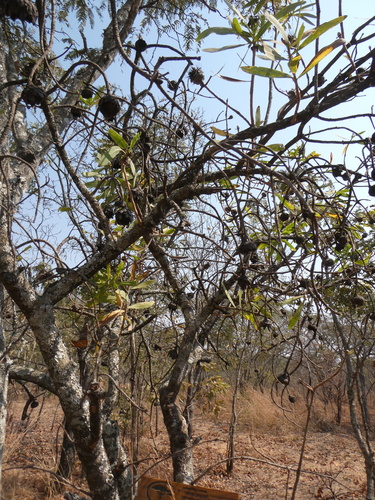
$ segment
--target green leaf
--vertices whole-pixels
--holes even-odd
[[[299,47],[301,41],[304,36],[305,30],[305,26],[303,23],[300,28],[296,37],[296,42],[295,42],[297,47]]]
[[[223,286],[225,294],[227,297],[230,303],[233,307],[236,307],[232,299],[232,298],[227,290],[223,284]]]
[[[288,36],[282,25],[280,23],[275,17],[266,10],[265,9],[264,14],[266,18],[270,23],[274,25],[278,32],[279,32],[286,42],[288,42]]]
[[[217,135],[225,137],[232,135],[233,134],[230,134],[226,131],[219,129],[213,126],[211,126],[212,131]]]
[[[265,59],[274,61],[283,60],[287,60],[285,57],[281,56],[279,52],[273,47],[270,46],[264,42],[262,42],[264,52],[264,56],[260,55],[258,57],[262,59]]]
[[[205,38],[211,34],[224,35],[232,34],[236,34],[235,30],[233,28],[219,27],[211,27],[207,29],[200,33],[196,39],[196,41],[199,41]]]
[[[289,329],[293,328],[300,318],[304,305],[304,303],[301,303],[294,314],[289,321],[288,326]]]
[[[279,303],[281,305],[287,305],[296,301],[302,298],[304,296],[302,295],[298,296],[294,296],[289,298],[284,301]]]
[[[73,210],[71,207],[62,206],[64,207],[60,207],[58,210],[58,211],[63,212],[69,212]]]
[[[305,1],[299,1],[289,5],[288,5],[284,7],[274,14],[277,19],[280,19],[288,16],[298,8],[306,3]]]
[[[245,19],[240,12],[234,5],[229,2],[229,0],[224,0],[225,2],[232,11],[243,21],[245,21]]]
[[[224,76],[225,75],[216,74],[218,77],[230,82],[239,83],[249,83],[249,81],[247,80],[241,80],[230,77]]]
[[[277,152],[280,151],[284,149],[284,145],[279,143],[273,143],[275,144],[267,145],[267,148],[260,148],[258,151],[262,153],[265,152],[265,153],[269,153],[269,149],[270,150]]]
[[[255,119],[255,126],[258,127],[260,126],[262,122],[261,119],[261,110],[260,106],[257,106],[256,110]]]
[[[281,71],[269,68],[252,66],[244,66],[240,68],[245,72],[258,76],[260,76],[268,78],[293,78],[289,74],[282,72]]]
[[[301,56],[299,55],[297,55],[290,60],[288,64],[289,68],[294,75],[297,71],[299,66],[300,59],[301,61]]]
[[[98,169],[93,171],[83,172],[82,175],[84,177],[89,177],[100,178],[102,175],[101,170],[103,169]]]
[[[101,167],[107,166],[111,164],[113,160],[122,149],[118,146],[112,146],[111,148],[101,153],[98,153],[97,158],[98,165]]]
[[[131,286],[131,289],[140,289],[147,288],[151,286],[155,283],[156,280],[146,280],[134,286]]]
[[[209,53],[214,53],[231,49],[245,46],[247,44],[234,44],[236,45],[232,45],[224,46],[220,48],[206,48],[202,50]]]
[[[262,0],[258,1],[252,2],[257,5],[256,6],[254,10],[254,15],[256,15],[263,7],[268,1],[269,0]]]
[[[90,181],[86,183],[85,184],[86,187],[91,188],[96,188],[101,182],[100,178],[99,180]]]
[[[137,310],[142,309],[146,309],[151,307],[154,306],[155,302],[156,301],[144,301],[146,302],[141,302],[128,306],[128,309],[133,309]]]
[[[299,50],[303,48],[319,37],[324,33],[333,27],[339,24],[345,20],[347,16],[345,15],[346,16],[341,16],[322,24],[315,29],[313,33],[306,38],[298,48],[299,48]]]
[[[336,48],[345,44],[345,40],[341,38],[336,40],[331,44],[322,48],[314,57],[307,66],[304,70],[299,76],[300,77],[304,75],[308,72],[313,68],[323,59],[331,52]]]
[[[245,312],[247,313],[243,313],[242,316],[249,321],[250,321],[255,330],[258,330],[258,326],[256,322],[253,314],[251,313]]]
[[[129,149],[129,146],[125,139],[117,132],[115,130],[111,129],[109,129],[108,133],[111,138],[115,143],[118,146],[122,149],[126,151],[130,150]]]
[[[141,135],[141,132],[138,132],[131,140],[129,147],[131,151],[132,150],[139,140]]]
[[[235,30],[236,34],[241,35],[243,31],[243,30],[237,18],[233,18],[232,23],[231,23],[234,30]]]

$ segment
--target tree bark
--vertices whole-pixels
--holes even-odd
[[[194,473],[192,445],[189,433],[189,428],[180,408],[176,403],[174,395],[168,391],[168,385],[161,388],[159,392],[160,398],[160,403],[166,428],[169,436],[171,453],[172,453],[173,473],[174,481],[184,483],[191,483],[194,479]]]
[[[64,434],[61,448],[59,465],[58,466],[57,473],[64,478],[69,479],[71,476],[74,465],[75,451],[74,441],[71,426],[65,421],[64,430]]]
[[[9,371],[11,364],[9,360],[4,356],[5,348],[5,342],[2,324],[2,317],[0,313],[0,499],[2,495],[2,463],[6,431],[7,403]],[[0,312],[2,311],[3,299],[3,288],[0,283]]]

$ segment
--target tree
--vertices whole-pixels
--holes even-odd
[[[53,50],[54,20],[65,17],[69,8],[75,8],[82,20],[89,14],[85,3],[66,2],[55,12],[52,5],[22,1],[16,13],[4,2],[1,65],[2,110],[0,278],[5,293],[34,335],[48,373],[13,366],[10,376],[42,384],[58,396],[94,500],[131,497],[131,479],[126,455],[118,439],[118,424],[111,418],[119,393],[119,360],[124,344],[130,349],[131,394],[124,394],[132,408],[133,426],[144,409],[135,397],[141,354],[152,361],[151,332],[165,331],[171,362],[156,390],[170,440],[175,481],[190,482],[194,479],[193,446],[189,417],[177,404],[183,382],[212,351],[220,356],[220,334],[234,318],[243,317],[258,334],[263,323],[281,314],[280,303],[285,306],[289,329],[293,329],[309,309],[318,314],[325,303],[325,290],[341,285],[342,271],[354,258],[359,229],[370,227],[373,222],[371,210],[359,200],[358,187],[370,184],[373,155],[372,140],[358,130],[355,119],[373,114],[345,115],[345,104],[375,85],[374,51],[368,51],[370,19],[356,29],[349,43],[341,37],[319,50],[319,39],[339,24],[343,33],[345,15],[321,24],[319,6],[314,14],[304,2],[253,2],[232,9],[231,26],[205,29],[198,37],[199,41],[213,33],[241,37],[245,51],[249,49],[253,61],[242,69],[250,76],[249,117],[213,92],[195,56],[188,56],[174,46],[127,41],[140,9],[149,23],[160,8],[167,17],[185,12],[189,17],[196,4],[154,3],[150,5],[133,0],[118,5],[110,0],[110,20],[100,49],[89,49],[83,30],[81,45],[75,39],[61,58]],[[336,165],[310,148],[310,144],[334,143],[331,138],[321,139],[345,119],[352,119],[340,144],[360,146],[363,158],[356,166]],[[108,81],[107,71],[118,59],[126,65],[129,88],[123,93]],[[194,106],[203,95],[214,99],[223,114],[208,124]],[[285,334],[274,346],[294,351],[302,339],[305,350],[311,340]],[[3,354],[2,384],[5,391],[10,358],[7,346],[15,332],[10,332],[0,344]],[[256,106],[255,82],[268,82],[268,95]],[[273,120],[271,106],[274,93],[283,99]],[[351,223],[350,214],[359,206],[363,213],[362,222]],[[257,54],[270,61],[267,67],[254,66]],[[78,336],[62,328],[63,323],[78,325]],[[292,90],[276,84],[279,78],[291,83]],[[53,234],[57,219],[63,229],[61,236]],[[298,76],[305,52],[314,47]],[[35,59],[26,61],[26,49],[33,51]],[[25,22],[38,22],[33,34]],[[273,143],[279,132],[289,139]],[[370,260],[362,259],[360,266],[369,270]],[[337,53],[326,65],[325,58],[335,49]],[[239,126],[237,133],[230,130],[231,120]],[[221,75],[224,80],[237,85],[234,78]],[[281,40],[280,50],[268,39]],[[326,114],[337,108],[340,118]],[[304,25],[314,20],[312,32]],[[326,268],[333,270],[327,280]]]

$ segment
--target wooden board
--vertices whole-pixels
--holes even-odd
[[[211,489],[199,486],[194,486],[186,484],[169,481],[165,481],[160,479],[145,476],[141,478],[139,486],[137,500],[239,500],[239,494],[215,489]]]

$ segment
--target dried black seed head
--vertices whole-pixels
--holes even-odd
[[[351,302],[354,307],[360,307],[364,305],[365,303],[365,299],[363,296],[359,295],[356,295],[351,298]]]
[[[183,138],[186,134],[186,128],[182,125],[180,125],[177,129],[175,133],[178,138]]]
[[[39,105],[41,105],[42,101],[45,99],[46,95],[45,91],[40,87],[31,84],[26,86],[22,92],[21,97],[22,99],[28,106],[33,107]]]
[[[38,17],[38,12],[37,8],[31,0],[2,0],[1,4],[0,11],[2,15],[9,16],[13,20],[19,19],[24,22],[25,21],[30,23],[35,24]]]
[[[203,85],[204,83],[204,74],[202,70],[198,68],[193,67],[189,72],[189,74],[188,75],[191,82],[197,85]]]
[[[259,324],[260,328],[265,328],[269,329],[272,325],[273,324],[269,321],[270,320],[266,318]]]
[[[28,62],[22,67],[21,71],[21,75],[27,78],[29,77],[36,63],[37,62],[33,60]]]
[[[258,16],[249,16],[248,23],[247,23],[251,30],[252,29],[258,24],[259,18]]]
[[[291,403],[295,403],[296,401],[296,397],[291,395],[289,395],[288,398]]]
[[[375,196],[375,185],[371,185],[369,188],[368,192],[369,196]]]
[[[135,47],[136,51],[140,53],[145,51],[147,49],[148,45],[146,41],[141,38],[135,42]]]
[[[298,245],[300,245],[304,244],[305,241],[303,237],[301,236],[296,236],[295,235],[294,240]]]
[[[174,91],[178,89],[178,82],[174,80],[170,81],[168,81],[168,89],[172,91]]]
[[[118,100],[113,96],[109,94],[108,94],[104,96],[99,100],[98,108],[99,110],[103,115],[104,117],[107,121],[113,121],[116,116],[120,110],[120,105]]]
[[[284,372],[276,377],[278,382],[282,383],[284,385],[288,385],[290,381],[290,377],[288,373],[286,372]]]
[[[83,108],[82,108],[78,106],[72,106],[70,112],[71,110],[71,114],[74,119],[77,119],[81,117],[83,113]]]
[[[332,175],[336,178],[341,176],[343,171],[343,166],[341,165],[332,165]]]
[[[330,258],[324,258],[322,262],[323,266],[328,268],[329,267],[335,266],[334,265],[334,260]]]
[[[121,163],[121,159],[122,155],[120,154],[121,155],[117,155],[112,161],[111,165],[113,170],[120,170],[122,167]]]
[[[304,220],[312,220],[314,217],[314,213],[309,211],[310,210],[304,209],[303,209],[301,213]]]
[[[114,208],[108,205],[103,207],[103,212],[107,219],[109,219],[113,218],[114,214]]]
[[[115,219],[117,224],[123,226],[127,227],[134,219],[134,215],[132,211],[127,208],[123,208],[121,209],[115,213]]]
[[[343,180],[348,181],[350,179],[350,175],[349,172],[343,172],[342,177]]]
[[[146,156],[151,150],[152,143],[150,138],[146,131],[142,130],[141,133],[138,143],[142,151]]]
[[[342,232],[340,231],[335,234],[336,247],[335,248],[336,251],[340,251],[344,249],[348,242],[347,236]]]
[[[174,360],[177,359],[178,355],[178,351],[177,348],[175,348],[168,351],[168,356],[172,359]]]
[[[371,137],[371,141],[374,145],[375,141],[375,132],[374,132]]]
[[[250,258],[250,261],[254,264],[258,263],[259,261],[259,257],[257,253],[258,252],[254,252],[254,254],[253,252]]]
[[[343,250],[344,250],[344,249],[346,245],[347,244],[343,244],[337,243],[334,248],[335,250],[335,251],[339,252]]]
[[[251,284],[249,278],[247,277],[245,272],[242,272],[238,279],[238,284],[241,289],[244,290]]]
[[[18,153],[18,157],[19,157],[27,162],[31,164],[35,162],[36,158],[35,154],[28,150],[20,150]]]
[[[138,187],[131,190],[134,202],[137,204],[139,204],[142,202],[144,193],[141,187]]]
[[[279,217],[280,221],[284,222],[288,221],[289,217],[289,214],[288,213],[283,211],[279,213]]]
[[[81,94],[82,98],[87,99],[89,99],[93,97],[93,90],[89,87],[84,87],[81,92]]]
[[[236,253],[245,254],[247,254],[251,252],[255,252],[257,248],[258,245],[255,242],[251,241],[243,241],[238,247]]]
[[[302,279],[299,281],[299,285],[302,289],[303,288],[307,289],[309,286],[309,281],[306,279]]]

